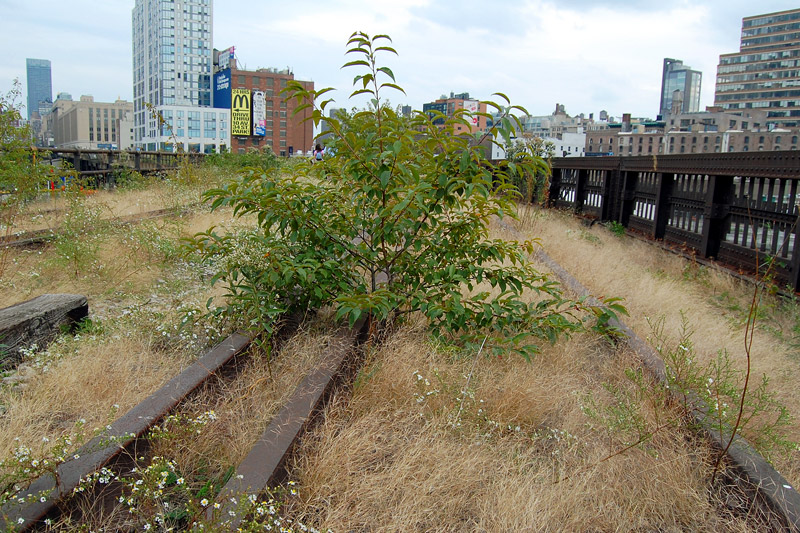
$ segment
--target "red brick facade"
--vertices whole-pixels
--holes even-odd
[[[265,92],[267,117],[266,136],[231,136],[231,151],[243,152],[251,148],[262,148],[268,145],[277,156],[288,156],[292,153],[305,152],[313,149],[313,122],[310,120],[302,121],[311,116],[311,109],[306,109],[296,115],[293,113],[297,106],[296,100],[284,101],[285,95],[281,95],[281,90],[285,88],[288,81],[294,79],[293,73],[271,69],[261,69],[254,71],[231,69],[231,85],[233,89],[245,89]],[[308,89],[314,89],[313,82],[299,81]]]

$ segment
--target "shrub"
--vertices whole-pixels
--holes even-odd
[[[433,333],[464,344],[485,344],[496,353],[511,348],[529,357],[536,349],[529,341],[535,337],[551,340],[582,325],[576,313],[583,304],[565,299],[558,285],[534,269],[528,259],[535,242],[520,243],[488,238],[491,220],[514,215],[518,193],[510,182],[513,174],[537,171],[543,160],[528,151],[502,169],[489,163],[481,143],[488,136],[455,135],[456,125],[470,127],[473,116],[460,109],[452,116],[417,112],[409,118],[398,115],[382,97],[386,90],[401,91],[390,68],[376,63],[380,53],[396,54],[387,35],[352,34],[347,53],[357,58],[344,65],[361,69],[351,96],[366,94],[371,98],[367,109],[326,118],[325,110],[332,100],[321,100],[330,88],[313,91],[291,82],[284,93],[298,101],[297,112],[311,108],[314,122],[328,124],[327,158],[319,164],[294,166],[287,176],[274,169],[249,169],[237,179],[204,194],[214,209],[229,205],[237,216],[253,215],[257,223],[256,229],[220,236],[213,229],[195,236],[194,245],[208,258],[220,258],[215,279],[226,282],[229,301],[217,311],[246,318],[249,326],[269,329],[276,317],[285,311],[333,306],[337,317],[347,317],[352,324],[366,313],[379,320],[420,312],[428,319]],[[485,102],[502,114],[488,133],[508,139],[516,123],[511,111],[526,112],[498,92],[501,103]],[[532,303],[526,299],[529,291],[539,296]]]

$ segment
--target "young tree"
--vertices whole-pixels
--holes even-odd
[[[32,150],[32,136],[29,126],[21,125],[22,117],[18,103],[21,93],[19,81],[15,80],[12,89],[4,95],[0,94],[0,224],[2,224],[4,236],[8,236],[13,231],[14,223],[21,207],[27,202],[34,198],[46,175],[47,166],[38,164],[36,152]],[[5,270],[8,253],[7,248],[3,246],[3,251],[0,255],[0,276]]]
[[[533,173],[515,176],[513,181],[518,188],[524,200],[529,204],[533,201],[544,202],[544,196],[547,191],[548,179],[550,175],[550,168],[549,164],[555,154],[555,144],[540,137],[527,133],[522,133],[520,137],[516,138],[506,150],[506,157],[508,161],[518,161],[528,155],[542,159],[548,164],[538,166]]]
[[[208,257],[222,257],[216,279],[226,281],[229,292],[226,313],[248,317],[252,326],[269,328],[272,319],[287,310],[333,306],[338,317],[348,317],[351,323],[367,313],[380,320],[416,312],[426,315],[433,332],[464,343],[485,343],[498,353],[511,348],[528,357],[536,350],[533,338],[555,339],[559,334],[581,327],[580,303],[564,298],[558,285],[534,269],[528,258],[535,245],[488,238],[491,221],[514,215],[517,191],[510,183],[510,173],[532,172],[544,162],[529,152],[503,169],[492,166],[475,136],[454,135],[456,125],[469,126],[472,117],[462,110],[449,117],[418,112],[405,119],[384,102],[385,90],[401,91],[390,68],[376,62],[380,53],[395,54],[388,36],[356,33],[349,40],[347,53],[355,58],[344,66],[359,69],[351,96],[366,94],[371,98],[367,109],[329,119],[324,112],[332,101],[322,99],[332,89],[308,90],[298,83],[289,84],[286,95],[298,100],[297,112],[311,107],[314,123],[327,122],[327,157],[323,163],[293,169],[288,176],[276,171],[251,171],[224,186],[205,193],[213,208],[230,205],[237,216],[253,215],[258,223],[255,230],[220,236],[212,229],[195,237],[196,247]],[[489,133],[508,138],[514,129],[513,110],[525,111],[498,93],[503,105],[487,101],[488,107],[505,111]],[[436,118],[445,118],[444,127],[433,124]]]

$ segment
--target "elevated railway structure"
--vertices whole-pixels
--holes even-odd
[[[193,153],[104,150],[95,150],[68,148],[49,148],[45,149],[34,149],[33,156],[43,162],[48,162],[56,168],[68,168],[80,177],[85,178],[95,185],[113,184],[115,173],[127,171],[134,171],[144,174],[177,169],[182,161],[196,162],[201,161],[205,154]]]

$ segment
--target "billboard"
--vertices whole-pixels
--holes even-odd
[[[479,100],[464,100],[464,108],[468,113],[474,114],[479,111]],[[478,126],[479,116],[473,116],[469,118],[474,126]]]
[[[231,73],[230,69],[225,69],[214,74],[213,97],[213,107],[218,108],[227,109],[231,109]]]
[[[232,89],[231,118],[231,135],[236,136],[251,136],[251,97],[249,89]]]
[[[220,53],[219,62],[221,68],[230,67],[235,67],[235,47],[233,46]]]
[[[253,136],[266,136],[266,106],[265,93],[261,91],[254,91],[252,94],[252,104]]]

